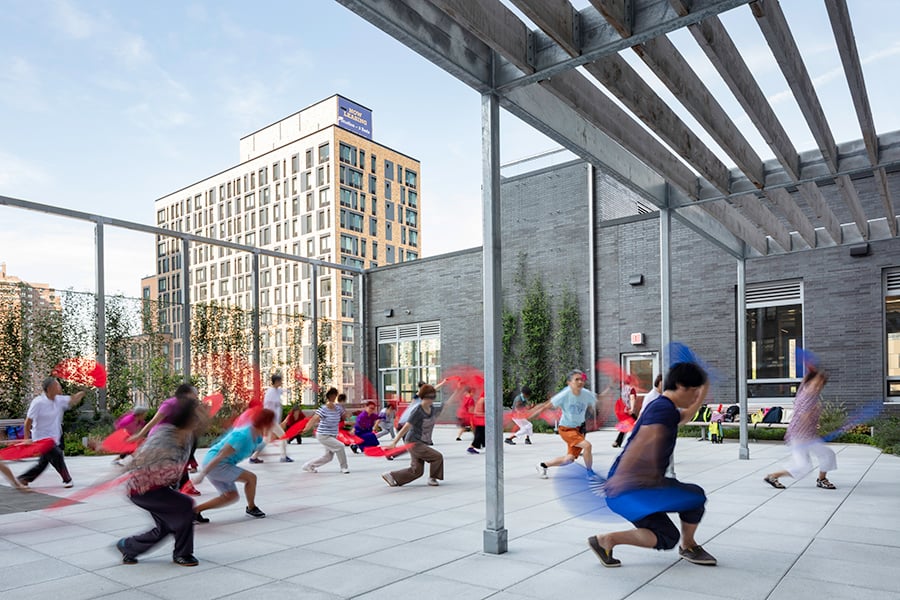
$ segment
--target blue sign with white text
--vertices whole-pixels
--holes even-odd
[[[338,106],[338,125],[343,128],[368,139],[372,139],[372,114],[371,110],[367,109],[344,98],[339,97]]]

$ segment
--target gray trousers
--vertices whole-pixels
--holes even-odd
[[[316,439],[325,449],[325,453],[321,457],[309,461],[302,466],[305,468],[317,468],[328,463],[337,455],[338,461],[342,469],[348,468],[346,452],[344,444],[338,441],[335,436],[321,434],[317,434]]]

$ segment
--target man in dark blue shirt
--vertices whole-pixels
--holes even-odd
[[[665,376],[663,394],[647,407],[640,416],[624,449],[611,468],[605,487],[608,507],[634,524],[635,529],[591,536],[587,542],[605,567],[618,567],[622,563],[612,556],[613,547],[621,544],[665,550],[674,548],[681,538],[680,556],[692,563],[711,566],[717,561],[697,543],[693,536],[704,513],[706,498],[704,490],[698,486],[665,477],[666,468],[675,446],[679,424],[689,421],[703,402],[708,390],[707,373],[696,363],[676,363]],[[678,512],[681,522],[681,533],[667,515],[668,512]]]

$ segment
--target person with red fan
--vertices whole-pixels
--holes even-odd
[[[317,441],[326,449],[321,457],[308,461],[302,466],[302,470],[307,472],[316,473],[318,468],[330,462],[336,454],[340,466],[341,472],[345,474],[350,473],[347,461],[347,457],[344,444],[337,440],[337,435],[342,424],[345,412],[344,407],[336,402],[338,395],[338,390],[332,386],[326,393],[326,403],[319,407],[305,428],[303,434],[317,427],[316,436]]]
[[[144,416],[147,412],[147,407],[140,406],[123,415],[116,421],[114,426],[116,430],[123,429],[130,435],[133,435],[142,429],[146,422]],[[117,466],[124,466],[122,461],[132,453],[126,452],[121,452],[117,458],[113,460],[113,464]]]
[[[50,463],[62,478],[64,487],[69,488],[73,487],[73,481],[65,463],[62,442],[62,421],[64,412],[75,407],[82,401],[86,392],[82,390],[70,396],[62,394],[62,388],[56,377],[46,377],[42,384],[43,393],[31,400],[24,424],[25,439],[35,441],[52,437],[56,444],[40,456],[36,465],[18,477],[19,484],[26,486],[35,480],[46,468]]]
[[[122,555],[122,563],[129,565],[136,564],[138,556],[149,551],[171,533],[174,537],[173,563],[187,567],[196,566],[199,562],[193,555],[193,537],[194,507],[191,499],[174,488],[185,468],[191,451],[195,430],[200,422],[197,399],[189,393],[182,393],[176,397],[165,423],[160,424],[135,453],[131,465],[127,488],[130,501],[151,514],[156,527],[144,533],[121,539],[115,545]]]
[[[209,519],[202,515],[202,511],[228,505],[237,501],[239,497],[236,486],[237,481],[244,483],[244,490],[247,503],[246,514],[255,518],[263,518],[267,515],[255,503],[257,477],[255,473],[239,468],[237,464],[250,456],[270,431],[275,421],[273,412],[267,408],[254,411],[250,427],[235,427],[210,448],[205,457],[203,466],[193,480],[197,485],[207,476],[220,495],[195,507],[194,521],[200,523],[208,523]]]
[[[283,379],[281,374],[273,374],[270,379],[270,386],[267,390],[264,397],[263,404],[264,408],[272,411],[275,415],[275,421],[266,442],[277,440],[280,446],[281,456],[280,461],[286,463],[294,462],[287,454],[287,440],[282,439],[285,432],[281,427],[283,406],[282,401],[282,389]],[[261,445],[250,457],[249,462],[256,464],[262,463],[264,460],[259,457],[264,449],[264,445]]]
[[[462,441],[462,434],[471,429],[471,416],[474,411],[475,401],[471,388],[466,387],[463,398],[457,410],[457,421],[459,428],[457,434],[456,441]]]
[[[440,405],[433,404],[437,394],[436,390],[448,381],[445,379],[436,386],[425,384],[419,388],[417,395],[420,401],[394,439],[384,447],[393,449],[400,440],[405,438],[407,444],[411,444],[408,451],[411,457],[410,467],[406,469],[382,474],[382,478],[391,487],[402,486],[423,476],[425,463],[429,463],[429,478],[427,484],[431,486],[438,486],[444,475],[443,470],[444,459],[442,454],[433,448],[432,435],[435,423],[443,410],[449,409],[451,404],[457,400],[457,396],[462,393],[462,387],[458,388],[447,401]]]
[[[306,419],[305,415],[299,406],[293,406],[281,423],[281,427],[283,431],[288,432],[292,426]],[[302,444],[302,433],[298,433],[286,441],[288,444],[292,441],[296,441],[297,444]]]
[[[622,383],[622,394],[617,404],[622,401],[625,405],[625,409],[624,413],[628,417],[624,420],[620,419],[622,426],[618,428],[619,432],[615,441],[612,445],[613,448],[620,448],[624,439],[626,433],[630,432],[640,411],[637,398],[637,391],[633,384],[633,379],[629,374]]]
[[[579,456],[583,456],[584,463],[588,472],[592,474],[592,446],[580,429],[585,424],[585,416],[588,408],[595,407],[600,401],[591,390],[585,388],[585,375],[583,371],[576,369],[569,372],[567,379],[567,386],[546,402],[535,409],[534,413],[552,407],[562,409],[562,415],[559,422],[558,431],[559,436],[567,443],[567,454],[547,461],[539,463],[536,468],[542,478],[548,478],[548,468],[568,465],[574,462]]]
[[[378,446],[379,442],[377,437],[373,430],[375,425],[378,421],[378,413],[376,413],[376,404],[374,400],[370,400],[365,403],[365,408],[356,418],[354,425],[354,434],[363,441],[360,443],[351,445],[351,449],[355,454],[360,450],[365,451],[366,448],[371,447]]]

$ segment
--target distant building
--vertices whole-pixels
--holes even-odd
[[[371,110],[336,94],[240,139],[240,163],[156,200],[156,222],[159,227],[330,262],[364,268],[415,260],[420,257],[421,185],[419,161],[373,140]],[[264,380],[271,372],[298,367],[308,374],[312,359],[308,318],[311,313],[311,266],[260,257],[261,368]],[[193,244],[189,262],[190,304],[214,303],[248,309],[252,306],[251,256],[225,248]],[[331,348],[334,382],[338,386],[353,384],[352,351],[359,333],[355,331],[354,281],[350,275],[321,268],[317,276],[318,316],[333,324]],[[165,311],[161,323],[175,338],[173,349],[176,371],[181,369],[182,316],[181,311],[182,267],[178,240],[158,237],[156,293]],[[287,342],[295,338],[299,315],[304,316],[302,365],[297,365]]]

